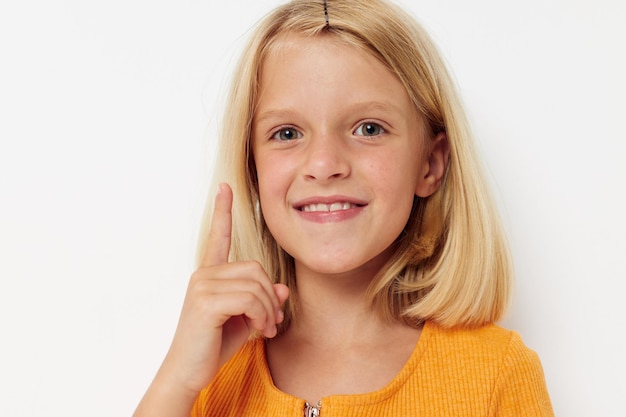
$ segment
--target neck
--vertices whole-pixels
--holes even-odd
[[[297,318],[291,325],[289,331],[293,336],[307,338],[320,333],[326,335],[325,340],[334,340],[347,343],[355,342],[363,338],[369,338],[390,324],[383,321],[379,314],[368,301],[366,295],[372,279],[379,268],[374,266],[369,270],[362,270],[339,274],[323,274],[314,272],[301,267],[296,267],[297,277],[299,310]]]

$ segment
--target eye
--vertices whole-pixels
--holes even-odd
[[[367,122],[358,126],[354,133],[355,135],[362,136],[376,136],[381,134],[385,132],[385,130],[379,124],[371,122]]]
[[[288,126],[277,131],[272,135],[272,139],[280,141],[289,141],[295,139],[301,138],[302,134],[297,130]]]

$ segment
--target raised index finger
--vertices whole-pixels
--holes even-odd
[[[202,259],[201,266],[206,267],[226,263],[228,260],[231,242],[232,224],[232,205],[233,197],[231,188],[225,183],[218,185],[218,192],[216,196],[211,225],[204,255]]]

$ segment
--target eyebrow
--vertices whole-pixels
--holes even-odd
[[[360,112],[379,111],[397,114],[402,114],[401,108],[392,102],[386,101],[363,101],[361,102],[356,102],[348,105],[345,111],[349,113],[354,112]],[[255,123],[261,123],[269,119],[280,118],[290,118],[299,112],[293,110],[290,106],[283,109],[279,108],[267,110],[255,115],[253,119]]]
[[[277,109],[275,110],[271,110],[265,111],[256,116],[256,113],[253,117],[253,123],[259,123],[265,121],[269,119],[280,118],[289,118],[297,113],[293,111],[288,109],[281,110]]]

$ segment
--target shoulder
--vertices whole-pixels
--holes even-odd
[[[495,342],[498,343],[504,342],[512,337],[516,335],[519,337],[516,332],[512,331],[493,323],[489,323],[482,326],[474,327],[447,327],[441,326],[433,322],[427,322],[426,326],[433,334],[440,338],[453,339],[491,343]]]
[[[429,322],[426,327],[430,334],[428,340],[428,356],[434,355],[439,360],[454,366],[463,366],[468,371],[478,370],[482,373],[492,373],[492,377],[499,375],[506,369],[522,373],[537,373],[541,371],[541,365],[538,355],[524,343],[521,337],[517,332],[503,328],[495,324],[489,324],[475,328],[448,328],[440,327]]]
[[[470,328],[445,328],[429,322],[426,327],[429,333],[429,344],[441,351],[474,357],[486,356],[494,360],[501,359],[506,355],[521,356],[534,355],[534,352],[526,346],[518,333],[514,331],[506,329],[495,324],[488,324],[480,327]]]
[[[472,387],[488,396],[484,398],[493,415],[553,416],[541,363],[538,355],[525,344],[518,333],[493,324],[489,324],[478,328],[443,328],[429,322],[426,327],[428,333],[426,350],[424,358],[425,366],[443,373],[443,380],[455,380],[466,389]]]

